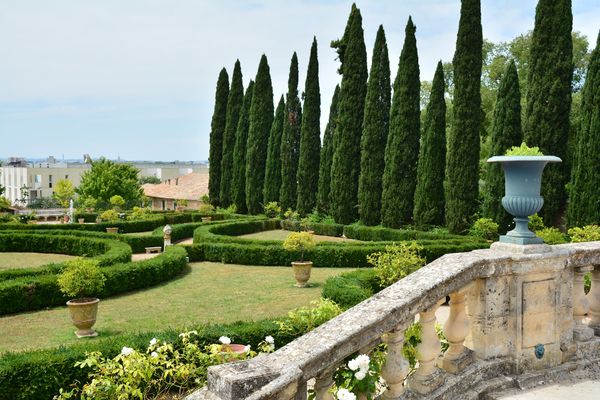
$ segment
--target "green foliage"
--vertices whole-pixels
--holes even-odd
[[[149,184],[159,184],[162,182],[161,181],[158,177],[152,176],[147,176],[143,177],[140,177],[138,181],[140,185]]]
[[[397,228],[405,224],[411,223],[414,204],[414,196],[417,177],[417,166],[419,150],[420,126],[420,85],[418,55],[415,35],[416,29],[410,17],[405,29],[405,41],[400,57],[398,71],[394,84],[394,93],[390,117],[390,131],[385,152],[385,170],[383,176],[383,189],[381,209],[382,219],[382,224],[388,227]]]
[[[274,119],[271,127],[269,139],[266,165],[263,202],[266,204],[270,202],[277,202],[279,198],[281,186],[281,143],[284,123],[285,103],[283,95],[282,95],[277,106]]]
[[[440,60],[437,66],[427,107],[423,131],[422,142],[419,155],[417,173],[417,184],[415,189],[414,206],[414,221],[417,226],[438,225],[444,225],[444,209],[445,205],[444,194],[444,181],[446,150],[446,105],[444,97],[444,78],[443,67]]]
[[[320,161],[320,115],[321,99],[319,81],[319,68],[317,52],[317,42],[315,36],[311,48],[310,55],[305,86],[303,110],[299,150],[299,156],[297,176],[298,185],[297,188],[297,204],[296,208],[301,215],[305,215],[309,213],[315,208],[318,188]]]
[[[272,201],[272,202],[267,203],[264,208],[264,214],[269,218],[273,218],[278,217],[281,213],[282,209],[276,201]]]
[[[346,224],[357,220],[358,189],[361,131],[362,131],[367,81],[367,59],[360,10],[353,4],[352,9],[344,35],[341,40],[331,44],[337,47],[341,66],[342,79],[338,107],[338,119],[334,139],[334,151],[331,172],[330,206],[329,213],[335,218],[336,222]]]
[[[249,121],[246,164],[246,203],[249,214],[259,214],[262,210],[263,192],[269,134],[273,119],[273,92],[268,62],[266,56],[262,55],[256,77],[249,117]]]
[[[80,184],[76,191],[84,202],[89,198],[109,204],[110,196],[119,195],[129,204],[139,200],[141,196],[141,191],[138,179],[138,171],[133,165],[122,163],[116,163],[105,158],[101,158],[92,163],[91,169],[82,174]]]
[[[88,297],[99,294],[104,286],[106,279],[95,261],[87,259],[79,259],[65,262],[65,267],[63,271],[58,277],[57,281],[61,292],[72,298],[77,298]]]
[[[568,234],[570,237],[572,242],[581,242],[596,241],[600,241],[600,226],[596,225],[589,225],[582,228],[578,227],[571,228],[568,230]]]
[[[234,150],[233,174],[232,193],[232,201],[239,213],[246,213],[247,209],[246,200],[246,156],[248,140],[248,133],[250,117],[250,106],[251,106],[255,83],[251,80],[246,90],[236,132],[236,138]]]
[[[137,207],[133,207],[133,209],[131,213],[127,216],[127,219],[131,221],[144,220],[151,218],[152,218],[151,210],[148,208]]]
[[[68,207],[71,199],[73,199],[75,194],[75,190],[72,182],[66,179],[62,179],[57,181],[54,189],[53,198],[59,202],[62,207]]]
[[[514,61],[512,61],[507,66],[500,84],[494,112],[493,125],[491,136],[491,155],[503,155],[511,146],[516,146],[522,141],[521,118],[521,96],[517,71]],[[503,171],[499,163],[487,163],[484,191],[484,200],[481,213],[486,217],[490,218],[499,224],[502,232],[506,232],[512,224],[513,219],[504,209],[501,203],[505,188]]]
[[[329,299],[338,304],[343,309],[347,309],[367,299],[382,289],[378,278],[373,269],[360,269],[350,272],[328,278],[323,285],[322,293],[322,297]]]
[[[446,218],[448,227],[451,233],[462,233],[468,229],[471,216],[475,214],[478,205],[479,167],[481,115],[481,94],[480,87],[482,63],[482,47],[483,43],[481,21],[480,0],[462,0],[461,5],[461,13],[453,64],[454,97],[452,126],[448,138],[445,197],[446,201]]]
[[[520,146],[513,146],[506,151],[505,156],[542,156],[544,155],[537,146],[530,147],[523,141]]]
[[[219,192],[220,206],[227,207],[232,204],[233,200],[232,186],[234,173],[234,152],[236,140],[236,133],[238,124],[242,110],[244,94],[241,67],[239,60],[236,60],[234,67],[231,83],[231,89],[228,96],[225,127],[223,135],[221,166],[221,176]]]
[[[211,124],[209,151],[209,180],[208,184],[210,203],[214,205],[220,204],[219,198],[221,181],[221,166],[223,151],[223,141],[227,115],[227,107],[229,92],[229,78],[226,69],[222,68],[219,74],[216,89],[214,109]]]
[[[600,224],[600,179],[597,171],[600,164],[600,113],[600,36],[599,33],[596,46],[592,53],[582,95],[580,129],[575,144],[572,146],[575,150],[571,180],[568,214],[568,222],[570,226],[579,226],[589,224]]]
[[[110,197],[109,201],[114,210],[119,211],[125,205],[125,201],[122,196],[119,195],[115,195]]]
[[[356,396],[360,394],[366,394],[366,398],[369,400],[373,399],[372,394],[377,393],[380,386],[381,372],[382,367],[386,359],[385,345],[381,344],[368,354],[360,354],[353,358],[349,356],[343,364],[335,371],[334,378],[335,385],[333,389],[338,399],[346,399],[350,392]]]
[[[376,252],[367,257],[369,263],[373,265],[375,273],[379,280],[381,286],[386,287],[409,275],[411,273],[417,270],[426,264],[426,259],[419,254],[423,249],[423,247],[414,242],[408,243],[402,242],[397,244],[386,246],[385,252]]]
[[[291,336],[299,336],[312,330],[318,326],[340,314],[342,311],[336,303],[327,299],[321,298],[321,299],[310,302],[310,306],[301,307],[297,309],[290,311],[285,319],[277,321],[280,331],[285,334]]]
[[[316,243],[314,240],[313,234],[308,232],[291,232],[283,242],[283,246],[287,251],[294,252],[299,252],[301,256],[301,260],[299,261],[304,261],[304,256],[305,252],[315,247]]]
[[[568,142],[570,126],[569,116],[571,107],[571,85],[573,74],[572,8],[570,0],[540,0],[536,8],[535,24],[532,36],[528,70],[528,86],[524,125],[524,137],[526,142],[539,147],[543,153],[557,156],[564,160],[568,157]],[[544,201],[542,216],[547,225],[553,224],[563,210],[566,202],[565,186],[569,167],[566,162],[552,166],[545,171],[542,183],[542,194]]]
[[[0,196],[0,210],[5,210],[9,208],[10,208],[11,204],[9,200],[6,197]]]
[[[120,220],[119,219],[119,214],[117,211],[113,210],[107,210],[102,213],[99,216],[102,221],[110,221],[108,222]]]
[[[359,182],[358,197],[360,220],[366,225],[378,225],[381,221],[380,211],[381,207],[382,179],[384,168],[384,157],[389,127],[389,119],[391,96],[389,60],[385,33],[382,25],[380,25],[376,37],[366,95],[362,137],[361,138],[361,158]]]
[[[553,227],[545,228],[534,232],[537,236],[543,239],[544,243],[551,245],[567,243],[568,241],[565,235],[558,229]]]
[[[324,133],[323,142],[320,155],[319,178],[317,200],[317,209],[321,212],[328,213],[329,209],[330,195],[331,171],[334,149],[334,134],[337,124],[337,117],[339,94],[340,89],[338,84],[336,85],[331,103],[328,122]]]
[[[540,230],[545,229],[545,227],[543,219],[537,214],[537,213],[529,217],[528,227],[531,231],[535,232]]]
[[[469,235],[479,237],[488,240],[497,240],[498,236],[499,224],[495,222],[489,218],[479,218],[474,222],[472,226],[469,230]]]
[[[298,93],[298,62],[296,53],[294,51],[291,61],[288,82],[288,90],[286,100],[286,106],[284,118],[280,152],[281,156],[281,185],[279,197],[280,204],[284,209],[296,206],[297,198],[297,176],[301,130],[302,114],[302,109]]]

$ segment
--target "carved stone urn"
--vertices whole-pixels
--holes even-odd
[[[99,299],[97,298],[85,298],[81,299],[77,299],[68,301],[67,304],[73,324],[79,329],[75,333],[78,338],[87,337],[94,337],[98,335],[92,328],[96,321]]]
[[[292,264],[293,269],[296,282],[296,287],[303,288],[307,286],[307,283],[310,278],[313,262],[309,261],[293,261]]]
[[[500,242],[524,245],[543,243],[543,240],[530,231],[528,227],[529,217],[540,211],[544,203],[541,193],[541,183],[543,170],[548,163],[563,161],[559,158],[554,156],[494,156],[486,161],[491,163],[496,162],[501,164],[505,177],[505,195],[502,199],[502,205],[508,213],[514,216],[515,228],[499,238]]]

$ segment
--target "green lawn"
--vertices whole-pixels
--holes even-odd
[[[118,297],[102,300],[99,306],[98,320],[95,327],[102,338],[130,331],[144,331],[161,330],[169,327],[180,328],[206,323],[226,323],[241,320],[257,320],[285,315],[289,310],[306,305],[312,300],[320,297],[322,285],[327,278],[351,270],[314,268],[309,282],[313,286],[302,289],[295,287],[291,267],[256,267],[204,262],[191,264],[186,274],[160,286]],[[0,352],[56,346],[78,342],[73,333],[75,328],[71,324],[66,307],[0,317]]]
[[[125,233],[122,235],[131,236],[151,236],[153,232],[154,231],[142,231],[144,232],[139,232]]]
[[[249,234],[241,235],[237,237],[243,238],[259,240],[285,240],[291,232],[286,230],[271,230],[269,231],[265,231]],[[313,235],[315,241],[319,242],[323,241],[338,242],[352,242],[361,243],[358,240],[339,237],[328,236],[318,235]]]
[[[59,254],[36,253],[16,252],[0,252],[0,270],[35,267],[48,264],[62,262],[71,259],[78,258],[76,257],[67,255]]]

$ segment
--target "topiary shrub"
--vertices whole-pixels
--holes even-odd
[[[99,218],[103,221],[108,221],[110,222],[119,220],[119,214],[117,211],[113,210],[106,210],[99,215]]]
[[[300,253],[300,261],[303,262],[304,258],[305,252],[314,248],[316,244],[313,237],[312,233],[306,232],[294,232],[289,234],[283,243],[283,246],[287,251],[292,252]]]
[[[264,206],[264,214],[269,218],[273,218],[278,217],[281,213],[282,212],[281,208],[277,202],[273,201],[268,203]]]
[[[106,279],[95,261],[88,259],[78,259],[66,262],[63,272],[59,275],[57,280],[60,291],[71,298],[83,298],[92,296],[100,293],[104,286]]]
[[[542,156],[544,155],[538,147],[534,146],[535,147],[530,147],[524,142],[519,146],[513,146],[505,152],[505,156]]]

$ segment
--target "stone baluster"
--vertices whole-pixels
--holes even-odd
[[[435,314],[441,303],[440,301],[429,308],[419,313],[419,321],[422,327],[422,335],[421,342],[417,347],[417,354],[418,366],[414,374],[411,375],[408,380],[408,386],[411,391],[421,394],[427,394],[434,390],[442,384],[444,380],[440,370],[436,366],[436,361],[441,349],[440,342],[435,329],[436,318]]]
[[[590,319],[589,326],[594,329],[596,335],[600,336],[600,265],[596,265],[592,273],[592,281],[591,290],[588,296],[590,304],[589,313]]]
[[[573,298],[573,316],[575,324],[573,332],[573,338],[578,341],[589,341],[594,335],[594,330],[588,327],[584,322],[586,317],[585,314],[589,311],[590,303],[585,294],[584,287],[584,277],[585,273],[590,271],[594,268],[591,266],[587,266],[585,267],[576,267],[574,271]]]
[[[314,388],[315,394],[315,400],[335,400],[335,397],[329,391],[333,384],[333,379],[334,369],[330,369],[324,371],[316,377],[315,382]]]
[[[405,390],[403,383],[409,371],[409,363],[404,357],[402,352],[405,339],[404,333],[406,326],[402,324],[397,326],[394,330],[385,335],[383,339],[387,346],[387,353],[386,360],[382,368],[381,375],[386,381],[388,388],[383,394],[383,399],[397,399]]]
[[[473,360],[473,352],[463,345],[465,339],[469,332],[469,320],[466,313],[465,301],[466,293],[466,287],[461,290],[450,294],[450,310],[449,317],[444,326],[444,333],[449,343],[449,347],[444,356],[441,364],[442,368],[448,372],[455,374],[461,371],[469,365]]]

